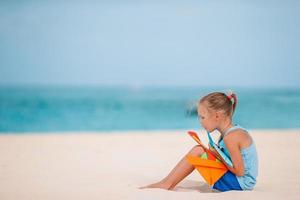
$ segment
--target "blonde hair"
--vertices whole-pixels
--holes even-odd
[[[226,116],[232,117],[233,114],[237,105],[237,96],[235,93],[231,92],[228,94],[226,94],[222,92],[214,92],[205,96],[200,99],[199,104],[202,103],[206,103],[208,109],[214,110],[217,111],[223,111]]]

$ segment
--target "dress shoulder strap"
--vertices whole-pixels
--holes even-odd
[[[243,129],[243,130],[245,129],[239,126],[240,125],[235,124],[235,125],[227,130],[224,134],[224,137],[226,135],[230,132],[238,129]]]
[[[234,126],[230,128],[225,132],[223,138],[225,136],[230,132],[235,130],[240,129],[244,131],[249,135],[250,135],[248,130],[244,128],[237,124],[234,125]]]
[[[234,126],[230,128],[224,133],[223,137],[220,137],[218,143],[220,143],[226,135],[232,131],[239,129],[241,129],[248,133],[249,133],[246,129],[237,124],[234,125]]]
[[[218,143],[220,143],[226,135],[232,131],[239,129],[243,130],[248,134],[249,134],[248,130],[244,128],[237,124],[234,125],[234,126],[230,128],[224,133],[223,137],[220,137],[218,141]]]

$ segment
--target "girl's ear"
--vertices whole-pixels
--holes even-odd
[[[216,119],[219,119],[222,113],[222,111],[216,111],[215,114]]]
[[[218,115],[217,111],[213,111],[212,110],[211,115],[214,120],[218,120],[219,118],[219,113]]]

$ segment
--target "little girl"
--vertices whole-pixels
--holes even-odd
[[[258,159],[255,144],[252,138],[249,134],[247,130],[237,125],[232,122],[232,116],[235,110],[237,103],[237,98],[236,94],[232,93],[228,95],[220,92],[214,92],[205,96],[199,101],[198,108],[198,114],[201,124],[206,131],[211,132],[218,130],[220,134],[218,145],[227,156],[230,157],[234,167],[229,166],[224,162],[229,170],[213,185],[213,189],[221,191],[238,190],[252,190],[255,186],[258,173]],[[203,148],[199,144],[190,150],[180,161],[168,175],[168,176],[156,183],[142,187],[139,189],[148,188],[159,188],[171,190],[182,180],[192,172],[196,168],[188,162],[186,158],[189,155],[200,156],[205,153]],[[219,154],[215,150],[214,153]]]

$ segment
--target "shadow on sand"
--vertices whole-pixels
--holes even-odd
[[[219,193],[219,191],[212,189],[204,182],[198,181],[188,180],[184,180],[178,185],[174,188],[174,191],[179,192],[197,191],[201,193]]]

